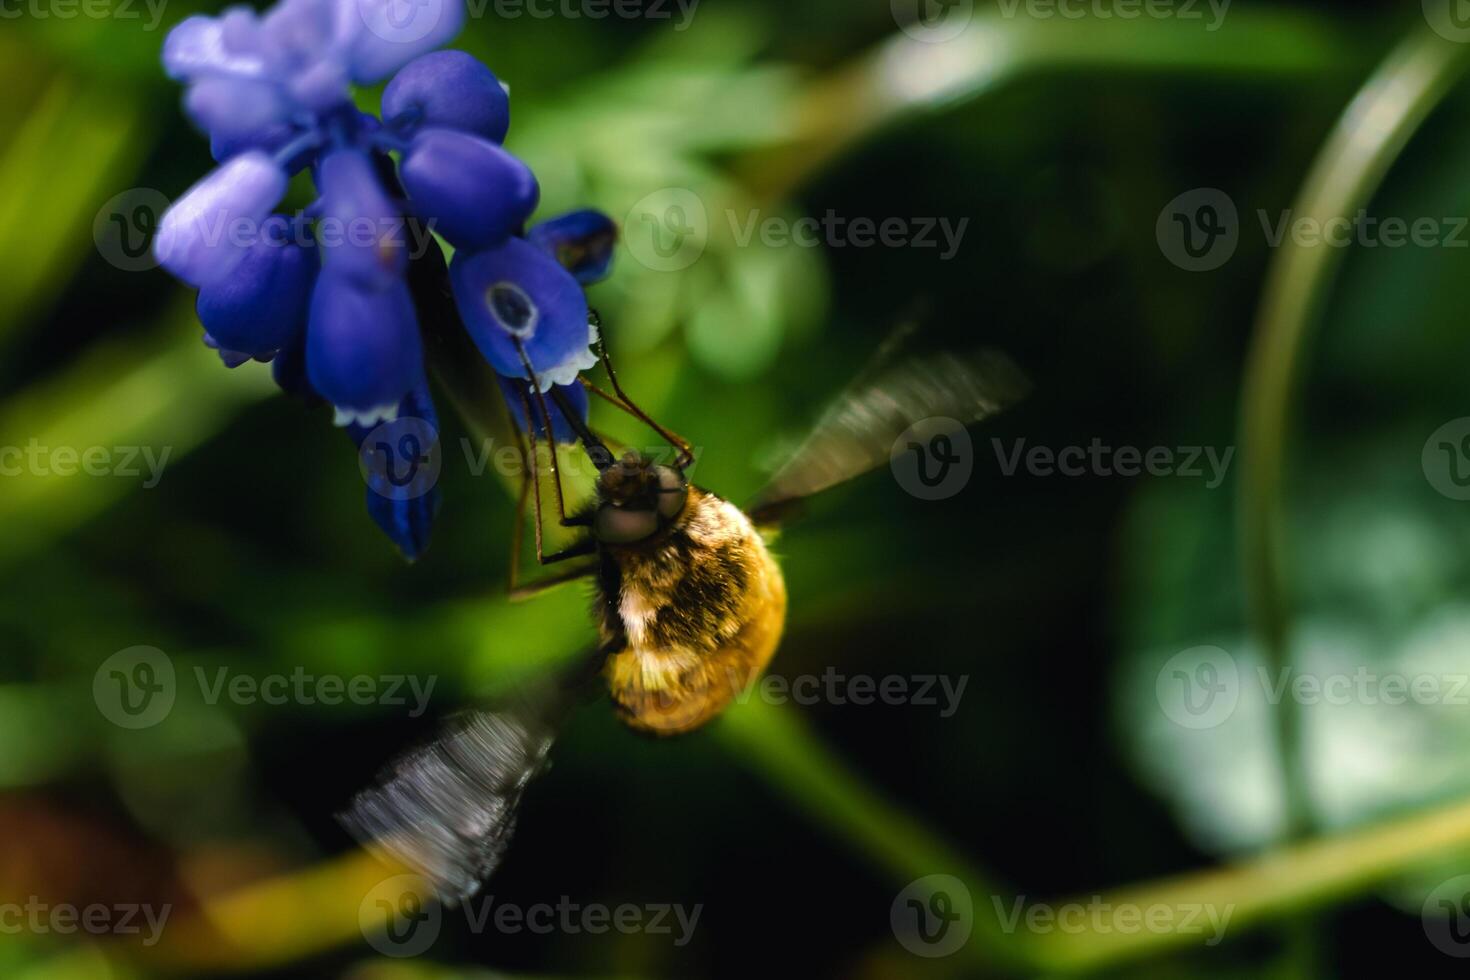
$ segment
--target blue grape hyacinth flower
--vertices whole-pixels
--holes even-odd
[[[525,229],[540,196],[532,170],[501,146],[511,122],[508,91],[490,69],[465,52],[437,49],[456,35],[465,21],[465,0],[283,0],[263,13],[235,6],[217,17],[191,16],[171,31],[162,50],[165,71],[186,86],[183,110],[208,139],[218,167],[183,195],[163,216],[153,247],[162,267],[199,291],[197,309],[207,342],[229,367],[267,360],[283,389],[328,403],[361,448],[376,427],[403,418],[433,420],[419,319],[407,271],[429,252],[442,263],[434,233],[457,250],[448,275],[463,323],[488,363],[511,385],[575,386],[571,404],[586,420],[586,397],[574,381],[597,360],[583,287],[606,273],[616,232],[609,218],[583,210]],[[426,546],[438,494],[383,494],[370,482],[369,509],[378,523],[410,558]],[[295,215],[277,214],[293,177],[305,172],[316,187],[317,200]],[[385,81],[381,119],[357,110],[352,86]],[[553,427],[557,441],[572,441],[575,432],[561,416]]]

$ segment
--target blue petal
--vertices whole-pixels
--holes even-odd
[[[295,339],[293,343],[281,349],[271,361],[271,371],[274,382],[287,394],[298,397],[313,404],[321,400],[320,396],[311,386],[307,375],[306,356],[306,332],[302,331]]]
[[[437,416],[426,385],[422,381],[399,402],[396,420],[372,427],[353,425],[347,428],[359,451],[360,467],[368,484],[366,499],[369,515],[410,561],[418,559],[427,547],[440,501],[438,478],[439,433]]]
[[[450,265],[450,277],[457,306],[468,331],[495,371],[508,377],[529,377],[516,348],[516,338],[522,343],[543,390],[550,384],[570,384],[579,372],[594,365],[597,359],[589,348],[593,337],[584,293],[572,275],[535,246],[513,237],[494,249],[476,253],[458,252]]]
[[[497,144],[502,143],[509,127],[509,101],[507,93],[491,70],[467,52],[444,49],[420,56],[399,71],[384,89],[381,114],[387,122],[411,118],[413,127],[426,126],[453,129],[476,135]]]
[[[243,146],[257,140],[256,145],[262,145],[271,132],[289,124],[292,109],[275,86],[267,81],[221,77],[206,77],[192,83],[185,96],[185,111],[192,121],[213,140],[229,142]]]
[[[354,5],[360,26],[348,51],[348,62],[354,82],[368,84],[380,81],[420,55],[441,47],[453,39],[462,28],[465,17],[465,0],[345,0]]]
[[[262,224],[284,196],[287,185],[286,173],[266,153],[250,150],[231,159],[194,186],[164,213],[154,244],[155,255],[164,268],[191,285],[199,286],[229,274],[259,237]]]
[[[611,218],[600,211],[588,209],[571,212],[535,225],[527,233],[526,239],[553,257],[582,284],[590,284],[605,278],[609,271],[618,234],[617,227]]]
[[[316,235],[323,251],[323,267],[370,290],[383,289],[401,280],[407,264],[405,224],[400,211],[388,198],[371,157],[361,151],[346,149],[332,152],[320,161],[316,182],[321,191],[320,214]]]
[[[224,75],[246,78],[261,78],[267,74],[266,60],[257,52],[237,50],[238,43],[227,43],[227,35],[232,41],[239,33],[235,31],[226,32],[226,19],[196,15],[187,18],[171,30],[164,44],[162,59],[167,75],[179,81],[210,75]]]
[[[234,350],[222,345],[219,341],[206,331],[202,338],[205,346],[216,351],[223,365],[228,369],[232,370],[254,359],[252,354],[238,350]]]
[[[407,286],[401,281],[383,290],[368,291],[343,278],[323,270],[314,289],[307,332],[307,373],[312,387],[340,410],[370,417],[388,414],[423,376],[423,356],[415,312]]]
[[[494,246],[519,229],[535,208],[540,191],[530,168],[497,145],[469,134],[446,129],[425,129],[415,136],[400,167],[400,177],[415,213],[432,224],[432,228],[457,248],[475,250]]]
[[[196,310],[205,329],[222,347],[256,356],[270,354],[292,344],[305,325],[317,263],[316,254],[289,240],[288,224],[283,216],[267,221],[267,233],[251,248],[229,277],[200,288]]]
[[[538,400],[527,382],[499,377],[498,380],[513,421],[521,431],[526,432],[525,406],[528,400],[535,425],[535,437],[544,442],[545,428]],[[551,418],[553,436],[558,443],[575,443],[579,437],[558,405],[553,401],[548,393],[545,397],[547,412]],[[587,390],[579,383],[554,386],[555,390],[564,394],[571,403],[581,422],[585,424],[588,420],[589,402]]]

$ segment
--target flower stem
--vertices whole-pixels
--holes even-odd
[[[1341,261],[1343,250],[1322,244],[1307,246],[1287,240],[1274,259],[1268,274],[1243,381],[1240,547],[1251,624],[1272,673],[1289,668],[1290,618],[1283,539],[1283,466],[1290,399],[1298,379],[1301,355],[1309,329],[1317,319]],[[1425,27],[1400,43],[1350,103],[1319,155],[1296,201],[1293,213],[1325,226],[1330,220],[1354,214],[1368,203],[1393,163],[1416,130],[1465,70],[1470,46],[1447,42]],[[1307,831],[1310,823],[1297,711],[1287,698],[1275,713],[1286,810],[1284,838],[1293,840]]]

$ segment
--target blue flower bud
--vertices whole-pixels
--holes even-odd
[[[186,283],[198,286],[228,275],[258,238],[262,223],[284,196],[287,185],[286,173],[266,153],[251,150],[229,160],[193,187],[163,214],[153,248],[161,265]]]
[[[230,276],[201,288],[196,306],[200,322],[221,347],[253,356],[269,355],[290,345],[305,325],[317,264],[315,254],[276,233],[285,230],[284,218],[268,220],[266,233],[247,253]]]
[[[529,377],[515,344],[521,342],[543,391],[551,384],[571,384],[580,371],[594,366],[598,357],[589,349],[594,337],[584,293],[572,275],[535,246],[514,237],[491,250],[476,253],[458,252],[451,264],[450,275],[456,304],[468,331],[493,368],[501,375],[516,378]]]
[[[590,284],[605,278],[609,271],[617,238],[617,227],[611,218],[597,210],[588,209],[571,212],[535,225],[527,231],[526,239],[553,257],[582,284]]]
[[[400,176],[415,213],[431,223],[432,228],[458,249],[477,250],[494,246],[519,229],[535,209],[540,190],[531,169],[503,149],[487,140],[448,129],[426,129],[415,136],[401,163]]]
[[[454,50],[442,50],[423,55],[408,64],[387,84],[382,97],[382,116],[389,124],[400,119],[412,119],[413,128],[421,126],[448,128],[476,135],[498,144],[503,142],[509,126],[509,98],[498,79],[484,64],[466,52]]]
[[[174,27],[165,40],[162,58],[166,73],[175,80],[186,80],[210,74],[261,78],[267,74],[266,60],[257,52],[239,50],[239,44],[226,44],[225,20],[199,15],[187,18]]]
[[[538,441],[545,442],[545,428],[540,403],[527,382],[499,377],[499,382],[513,422],[523,432],[527,431],[525,408],[528,401],[534,425],[534,435]],[[560,408],[548,393],[544,396],[547,413],[550,417],[553,436],[556,442],[565,444],[577,442],[578,435]],[[579,382],[554,387],[565,395],[584,425],[588,421],[589,401],[587,390]]]
[[[192,121],[210,137],[212,144],[230,145],[240,148],[251,146],[265,147],[272,136],[288,131],[291,108],[273,84],[262,80],[236,79],[225,77],[204,77],[192,84],[186,94],[184,103],[186,112]]]
[[[348,279],[322,271],[313,292],[307,332],[307,372],[312,387],[339,409],[338,424],[355,421],[366,423],[381,417],[390,417],[404,396],[423,376],[423,356],[414,307],[408,290],[403,281],[378,291],[364,290]]]
[[[435,451],[433,446],[424,444],[438,439],[438,420],[426,383],[421,381],[397,405],[396,421],[382,425],[348,425],[348,431],[358,448],[368,486],[366,500],[368,512],[374,521],[410,561],[416,560],[427,548],[440,501],[436,469],[420,469],[428,460],[400,458],[406,453],[427,455]]]
[[[353,82],[368,84],[380,81],[420,55],[438,48],[452,40],[462,28],[465,17],[465,0],[339,0],[354,9],[347,17],[357,17],[356,32],[348,49],[348,61]]]
[[[377,290],[401,281],[407,263],[405,226],[402,214],[385,193],[371,157],[359,150],[345,149],[329,153],[319,164],[317,182],[321,192],[317,237],[323,253],[323,267],[336,275],[349,278],[364,289]]]

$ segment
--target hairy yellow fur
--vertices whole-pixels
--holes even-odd
[[[682,734],[709,722],[762,673],[778,646],[785,620],[786,592],[782,572],[749,519],[737,507],[710,493],[691,487],[687,506],[671,528],[653,542],[604,549],[611,566],[602,581],[601,626],[604,641],[616,650],[606,661],[605,677],[621,718],[633,729],[660,735]]]

